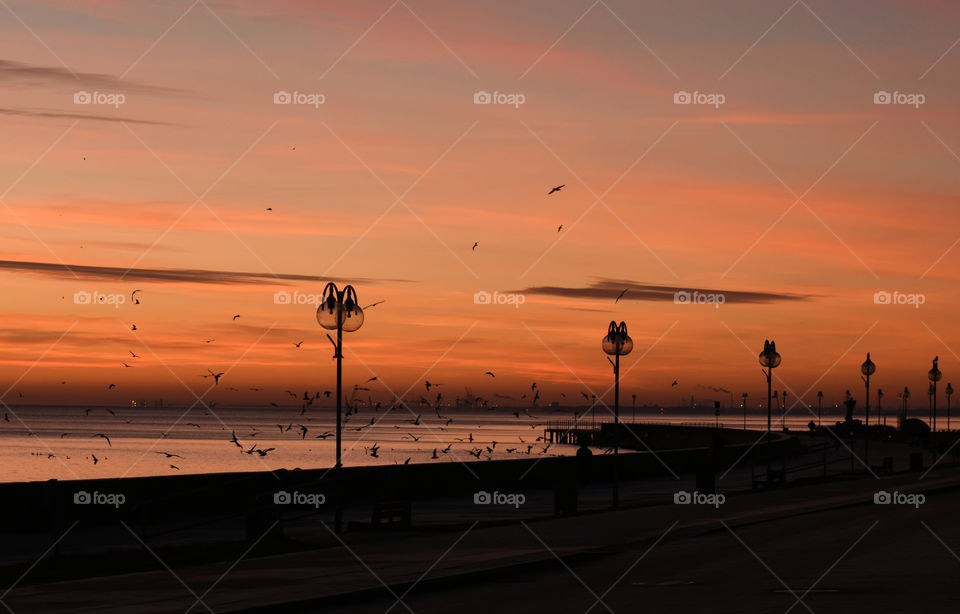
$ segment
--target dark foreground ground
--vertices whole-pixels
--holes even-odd
[[[674,504],[672,492],[693,489],[693,477],[685,474],[624,484],[624,508],[608,510],[609,484],[583,489],[581,514],[554,518],[548,492],[528,491],[529,503],[516,510],[480,506],[455,498],[423,502],[431,512],[413,511],[422,521],[408,530],[393,532],[350,531],[336,536],[326,516],[310,519],[308,524],[289,523],[279,544],[268,532],[253,543],[238,543],[218,554],[213,546],[193,545],[176,555],[157,537],[141,541],[134,527],[114,528],[113,539],[125,536],[127,544],[115,556],[131,564],[127,572],[114,566],[109,574],[88,573],[89,559],[41,557],[12,575],[11,588],[0,594],[0,612],[43,613],[307,612],[688,612],[957,612],[960,593],[960,469],[949,460],[927,473],[906,471],[905,448],[897,458],[895,475],[837,474],[754,492],[750,490],[750,469],[721,481],[731,486],[722,505]],[[924,496],[921,504],[875,504],[877,491]],[[70,528],[61,545],[86,529]],[[57,577],[57,564],[66,566],[68,574]],[[140,553],[141,564],[133,565],[135,551]]]

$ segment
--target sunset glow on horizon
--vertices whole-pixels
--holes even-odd
[[[344,389],[368,383],[373,400],[418,399],[427,380],[438,383],[447,403],[464,394],[521,396],[536,380],[544,403],[583,404],[583,394],[612,397],[612,372],[599,344],[611,320],[627,322],[636,349],[622,361],[622,391],[643,404],[676,405],[692,397],[758,406],[767,391],[756,355],[771,338],[784,358],[773,385],[812,405],[819,389],[832,406],[848,390],[861,397],[860,363],[870,351],[886,410],[909,385],[914,408],[926,407],[927,370],[938,355],[946,384],[960,369],[957,306],[960,302],[960,154],[959,7],[942,0],[919,7],[899,0],[871,3],[678,2],[652,8],[621,1],[522,1],[507,5],[411,0],[341,3],[285,1],[252,6],[239,2],[131,3],[103,0],[81,2],[11,2],[0,10],[0,125],[0,197],[2,304],[0,371],[5,404],[126,404],[139,399],[245,405],[283,403],[286,391],[332,389],[335,376],[331,344],[315,320],[316,300],[328,281],[354,285],[366,309],[364,327],[345,336]],[[211,392],[208,368],[226,374]]]

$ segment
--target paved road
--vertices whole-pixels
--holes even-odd
[[[384,583],[397,595],[414,586],[397,608],[419,612],[490,611],[495,603],[505,611],[585,611],[624,571],[628,572],[597,608],[633,612],[641,604],[653,611],[684,611],[705,606],[723,611],[785,611],[793,599],[776,577],[781,577],[791,591],[805,590],[825,571],[830,570],[826,580],[805,601],[822,603],[828,611],[864,611],[871,605],[910,605],[904,596],[934,588],[938,601],[924,611],[937,611],[960,577],[960,563],[925,529],[922,520],[956,551],[960,549],[960,533],[953,528],[960,488],[960,470],[950,468],[934,472],[919,482],[916,474],[842,481],[732,496],[718,509],[704,505],[664,504],[563,518],[485,526],[466,522],[457,528],[392,535],[350,534],[336,547],[273,556],[247,557],[239,547],[236,564],[224,562],[168,568],[158,559],[156,571],[18,587],[1,600],[16,614],[87,612],[101,613],[238,612],[386,611],[394,600]],[[928,501],[918,509],[873,504],[873,493],[879,489],[905,491],[921,488]],[[831,571],[831,564],[866,532],[866,537]],[[631,569],[631,565],[665,532],[667,536]]]

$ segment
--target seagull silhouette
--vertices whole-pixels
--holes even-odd
[[[112,447],[112,444],[110,439],[107,435],[100,433],[91,436],[92,438],[96,437],[100,437],[106,440],[108,444],[108,446]]]
[[[472,247],[472,252],[473,250],[474,252],[478,245],[478,242],[475,242]]]
[[[558,234],[562,229],[564,225],[560,224],[557,229]]]
[[[490,375],[490,376],[495,378],[495,376],[493,372],[491,371],[486,371],[485,374]]]
[[[558,192],[563,188],[565,187],[565,183],[560,185],[553,188],[548,192],[548,196],[553,194],[554,192]]]
[[[301,344],[302,346],[303,341],[299,341],[301,342],[294,343],[295,347],[300,348]]]
[[[235,314],[237,315],[234,315],[232,319],[235,320],[239,318],[240,316],[240,314]]]
[[[615,301],[615,303],[618,303],[621,298],[626,294],[629,289],[625,289],[619,294]]]

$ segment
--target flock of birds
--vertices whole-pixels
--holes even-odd
[[[449,410],[459,409],[462,401],[471,408],[483,408],[490,412],[501,409],[500,404],[478,396],[474,397],[468,392],[469,399],[457,399],[455,408],[443,404],[443,394],[437,391],[435,399],[429,401],[424,395],[410,402],[398,398],[385,409],[381,401],[375,403],[368,397],[365,408],[375,413],[385,410],[379,418],[373,417],[358,426],[350,426],[349,430],[360,433],[377,425],[379,421],[394,412],[404,410],[410,413],[412,419],[403,420],[405,432],[402,438],[417,444],[426,437],[437,440],[437,446],[432,449],[431,460],[462,451],[477,459],[491,460],[498,449],[507,454],[534,454],[534,448],[539,448],[539,454],[548,454],[551,446],[542,435],[530,440],[518,435],[518,443],[510,447],[495,440],[480,442],[470,430],[465,437],[456,437],[446,442],[440,434],[450,430],[456,419],[451,415],[443,415]],[[291,421],[288,425],[276,424],[281,436],[291,431],[305,442],[307,438],[325,440],[335,435],[328,427],[318,434],[311,434],[317,428]],[[238,437],[235,429],[231,429],[228,443],[244,455],[262,459],[277,451],[277,446],[263,447],[255,443],[249,446]],[[537,408],[542,393],[534,381],[530,387],[530,408],[506,410],[517,420],[528,420],[527,424],[533,431],[541,425],[529,410]],[[352,419],[356,420],[365,402],[356,398],[357,393],[370,391],[370,387],[358,385],[353,386],[353,394],[345,400],[344,431]],[[298,417],[304,417],[321,396],[321,392],[298,394],[286,389],[285,394],[300,403]],[[213,385],[218,387],[226,372],[211,369],[199,377],[213,380]],[[149,450],[168,461],[175,459],[182,463],[186,458],[178,453]],[[363,448],[366,454],[373,458],[380,458],[382,446],[377,442]],[[130,358],[119,361],[124,369],[134,368],[132,362],[142,357],[130,350]],[[261,429],[251,425],[243,439],[248,441],[263,433]],[[112,448],[112,442],[107,433],[96,433],[90,437],[102,439],[108,448]],[[130,296],[132,305],[140,305],[141,289],[134,289]],[[107,458],[102,451],[101,456],[91,453],[86,458],[96,465]],[[580,392],[587,404],[596,404],[596,396]],[[561,191],[566,184],[560,184],[547,191],[549,196]],[[437,388],[441,385],[425,381],[425,392],[430,395],[431,388]],[[416,410],[431,409],[436,416],[426,418]],[[56,453],[51,451],[32,454],[56,459]],[[514,397],[494,393],[494,399],[514,400]],[[629,289],[625,289],[614,299],[616,304],[625,296]],[[207,415],[216,407],[216,402],[207,402]],[[188,422],[184,426],[201,430],[201,424]],[[172,428],[160,433],[158,440],[166,439]],[[271,402],[272,408],[282,408],[289,405]],[[180,466],[171,462],[168,468],[180,471]],[[261,392],[263,387],[249,387],[250,392]],[[324,390],[322,396],[329,400],[332,391]],[[496,378],[494,371],[485,371],[483,375]],[[117,388],[117,383],[108,383],[108,391]],[[299,350],[304,341],[291,342]],[[378,301],[363,308],[367,309],[385,302]],[[237,388],[228,385],[225,390],[240,392]],[[209,337],[203,343],[210,344],[217,340]],[[131,323],[131,330],[135,332],[139,330],[135,323]],[[480,242],[473,242],[472,250],[476,251]],[[529,394],[523,393],[518,400],[526,400]],[[241,318],[241,314],[231,316],[234,322]],[[117,416],[113,409],[103,408],[112,415]],[[377,377],[371,377],[366,383],[377,382]],[[580,417],[580,411],[574,411],[574,420]],[[402,464],[410,463],[413,457],[407,457]],[[85,409],[85,417],[90,415],[91,409]],[[70,433],[61,433],[60,438],[68,437]],[[557,228],[558,234],[564,227],[561,223]],[[5,413],[4,420],[10,422],[9,415]],[[394,424],[393,429],[401,429],[400,424]],[[127,419],[126,424],[132,424],[134,419]],[[228,430],[221,422],[220,430]],[[409,431],[424,429],[418,434]],[[484,429],[479,423],[476,429]],[[312,417],[300,421],[311,421]]]
[[[390,457],[397,464],[408,464],[415,458],[409,453],[416,449],[417,456],[434,460],[491,460],[512,455],[549,455],[553,446],[541,434],[517,435],[528,428],[535,432],[542,424],[533,412],[540,413],[541,389],[535,381],[518,399],[497,393],[490,399],[474,395],[467,390],[467,397],[459,397],[452,404],[445,401],[440,382],[424,381],[424,393],[408,400],[397,399],[388,405],[358,396],[371,390],[369,384],[379,381],[375,375],[362,384],[354,384],[351,394],[344,394],[343,432],[345,445],[374,459],[382,459],[384,448],[380,440],[407,442]],[[149,453],[160,456],[170,470],[180,471],[189,462],[186,450],[152,449],[165,440],[170,445],[192,439],[221,440],[235,449],[238,455],[262,459],[280,452],[278,438],[313,442],[335,437],[332,412],[329,404],[315,416],[319,399],[331,399],[332,392],[328,390],[299,394],[285,389],[285,394],[300,405],[270,403],[293,414],[277,412],[270,417],[286,416],[290,421],[273,424],[278,431],[271,433],[265,424],[245,426],[241,429],[229,427],[214,411],[214,403],[200,410],[206,417],[202,422],[178,422],[159,433],[154,444],[147,450],[129,450],[142,457]],[[126,411],[106,407],[84,409],[82,415],[95,421],[95,429],[100,429],[112,419],[129,426],[120,435],[136,428],[137,408]],[[102,446],[82,457],[96,466],[107,460],[113,445],[110,432],[98,432],[88,435],[89,430],[79,429],[77,433],[62,432],[59,439],[82,437],[99,440]],[[499,405],[496,399],[529,402],[529,407],[507,407]],[[210,371],[203,378],[214,378],[214,387],[226,373]],[[32,452],[34,456],[59,457],[48,445],[46,452]],[[581,393],[587,402],[596,400],[595,396]],[[496,379],[493,370],[482,375]],[[580,418],[580,410],[575,410],[573,418]],[[5,421],[10,422],[9,414],[4,414]],[[491,431],[492,423],[500,426]],[[478,417],[485,414],[493,420]]]

